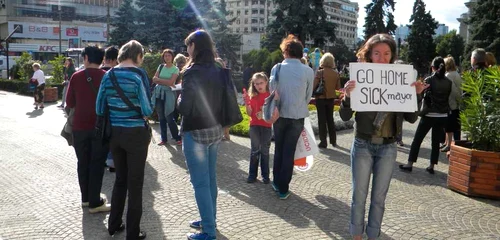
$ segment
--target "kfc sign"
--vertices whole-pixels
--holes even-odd
[[[58,51],[58,47],[54,46],[46,45],[40,45],[39,50],[39,52],[56,52]]]

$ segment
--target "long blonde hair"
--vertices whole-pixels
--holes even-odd
[[[264,79],[266,83],[266,91],[269,92],[269,80],[267,76],[264,72],[258,72],[254,74],[253,75],[250,81],[248,93],[249,97],[252,98],[258,95],[259,94],[254,85],[255,80],[260,79]]]

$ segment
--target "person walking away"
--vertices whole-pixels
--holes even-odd
[[[433,74],[424,80],[430,87],[425,90],[423,108],[420,114],[421,118],[411,145],[407,164],[399,165],[399,167],[402,171],[411,172],[413,164],[417,161],[418,155],[422,142],[429,131],[432,129],[430,165],[426,169],[427,173],[434,174],[434,165],[438,164],[439,152],[439,144],[442,132],[445,127],[450,109],[449,100],[453,85],[452,81],[445,76],[445,72],[446,72],[444,59],[441,57],[436,57],[431,63]]]
[[[221,121],[223,112],[222,108],[223,94],[225,81],[223,69],[215,65],[215,48],[211,37],[205,30],[198,30],[189,34],[185,40],[190,59],[183,74],[182,91],[179,106],[179,111],[182,116],[183,149],[192,185],[201,220],[192,221],[189,226],[201,231],[187,234],[187,239],[216,239],[217,186],[216,174],[217,154],[223,132]]]
[[[110,205],[106,203],[106,199],[101,198],[100,195],[107,153],[109,152],[109,144],[101,142],[95,138],[94,129],[96,121],[96,107],[95,103],[101,80],[105,73],[105,71],[98,69],[103,57],[104,53],[102,49],[95,46],[89,46],[83,49],[82,55],[84,62],[85,69],[75,73],[69,83],[66,100],[67,108],[74,108],[73,125],[73,144],[78,161],[77,169],[83,207],[89,207],[89,212],[94,213],[110,211]]]
[[[41,68],[39,63],[34,63],[32,66],[34,72],[32,77],[31,80],[36,86],[34,93],[35,106],[35,110],[36,110],[40,107],[42,110],[44,107],[44,97],[45,81],[45,77],[44,72],[39,68]]]
[[[248,94],[244,89],[243,96],[247,113],[251,117],[250,124],[250,129],[249,133],[251,141],[251,149],[249,169],[249,174],[247,179],[247,183],[252,183],[256,182],[259,164],[260,162],[262,180],[264,184],[269,184],[270,180],[269,175],[269,151],[271,143],[272,129],[272,123],[266,122],[263,118],[262,108],[266,98],[270,95],[269,91],[268,78],[264,72],[255,73],[251,79]]]
[[[285,200],[290,196],[289,185],[292,179],[294,160],[294,155],[299,137],[304,128],[304,118],[309,117],[309,112],[308,105],[312,95],[313,89],[314,73],[312,69],[300,62],[303,51],[303,44],[293,35],[289,35],[281,41],[280,47],[284,57],[284,61],[274,66],[271,71],[270,86],[270,90],[278,93],[280,103],[278,109],[279,115],[272,118],[275,144],[272,187],[278,194],[280,199]],[[278,83],[275,81],[278,76]]]
[[[62,96],[62,100],[61,105],[57,106],[60,108],[64,108],[66,100],[67,90],[69,82],[72,76],[75,72],[76,71],[75,68],[72,58],[69,57],[65,59],[64,68],[64,78],[63,87],[64,85]]]
[[[171,86],[174,86],[179,74],[179,69],[173,65],[174,53],[171,49],[165,49],[162,53],[162,59],[163,63],[159,66],[153,78],[153,83],[157,84],[154,89],[152,98],[152,102],[156,109],[160,123],[160,128],[161,142],[157,145],[162,146],[168,143],[167,130],[167,123],[173,139],[177,142],[177,145],[181,145],[182,143],[177,126],[172,114],[175,107],[175,95],[172,90]]]
[[[461,139],[461,135],[460,118],[459,119],[460,111],[459,106],[462,99],[462,79],[460,75],[457,71],[454,59],[451,56],[444,59],[445,64],[446,72],[445,76],[452,81],[452,90],[449,99],[450,111],[448,115],[446,127],[446,141],[445,145],[441,148],[441,152],[446,152],[450,150],[452,139],[456,141]]]
[[[187,58],[182,54],[177,54],[174,59],[174,64],[179,70],[179,74],[176,80],[175,85],[181,84],[182,82],[182,72],[187,61]],[[175,106],[174,110],[172,114],[174,121],[178,124],[176,125],[180,125],[180,123],[179,119],[180,115],[178,109],[178,101],[180,94],[180,89],[176,89],[175,91],[174,89],[175,97]]]
[[[96,103],[96,112],[99,117],[105,115],[105,109],[109,109],[109,118],[112,126],[110,146],[116,170],[116,177],[112,195],[112,206],[108,222],[108,231],[111,236],[125,229],[122,218],[128,191],[128,204],[126,224],[126,240],[145,239],[147,234],[139,229],[142,213],[142,197],[145,165],[148,153],[148,149],[151,138],[151,130],[145,118],[153,113],[153,107],[150,101],[149,80],[145,71],[139,67],[143,63],[144,49],[139,42],[132,40],[120,47],[118,58],[119,64],[106,73],[102,80]]]
[[[316,105],[318,118],[318,122],[320,142],[318,145],[319,148],[327,148],[327,143],[326,136],[329,135],[330,143],[334,148],[337,145],[336,140],[336,133],[334,120],[333,116],[334,112],[334,101],[337,97],[336,90],[340,90],[340,77],[338,73],[335,69],[335,58],[331,53],[327,53],[320,59],[320,70],[317,72],[314,80],[313,89],[317,88],[321,81],[323,81],[324,90],[323,94],[315,96],[316,100]]]
[[[350,225],[350,232],[354,240],[361,240],[365,231],[369,239],[373,240],[380,236],[386,197],[392,176],[394,164],[396,160],[397,148],[395,143],[396,137],[402,128],[402,122],[405,120],[411,123],[415,122],[418,117],[417,112],[408,113],[398,112],[356,112],[355,117],[355,135],[351,149],[352,195]],[[396,43],[389,34],[376,34],[366,41],[357,54],[358,59],[362,62],[385,64],[393,63],[396,58]],[[350,94],[356,86],[356,80],[349,80],[345,85],[345,94],[340,107],[340,117],[346,122],[354,116],[351,106]],[[365,225],[365,215],[366,201],[369,190],[370,180],[372,174],[371,204],[369,208],[368,223]],[[421,99],[420,94],[426,86],[420,82],[412,83],[416,90],[417,99]],[[420,109],[420,103],[417,108]]]
[[[105,49],[103,62],[102,63],[100,67],[100,69],[107,71],[114,67],[119,64],[118,63],[117,59],[119,51],[119,49],[118,48],[114,46],[110,46]],[[109,172],[115,172],[115,168],[113,159],[111,151],[110,151],[107,156],[106,165],[109,168]]]

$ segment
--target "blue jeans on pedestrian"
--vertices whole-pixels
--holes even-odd
[[[279,118],[274,124],[273,126],[275,142],[275,149],[273,169],[273,181],[282,195],[289,191],[289,184],[292,178],[295,152],[298,140],[304,127],[304,119],[297,119]]]
[[[164,142],[168,142],[167,131],[167,124],[169,128],[172,136],[176,141],[180,141],[181,139],[177,126],[177,125],[173,118],[173,113],[170,113],[167,117],[164,112],[165,108],[165,102],[161,99],[157,98],[156,101],[156,106],[155,106],[158,117],[160,124],[160,129],[161,141]]]
[[[259,161],[261,168],[261,175],[264,180],[269,180],[269,152],[271,141],[272,130],[270,127],[258,126],[250,126],[250,130],[249,133],[251,141],[251,152],[249,168],[249,174],[248,179],[256,179],[258,173]]]
[[[191,180],[194,190],[197,204],[201,219],[202,232],[212,236],[216,236],[215,222],[216,218],[217,195],[218,191],[216,179],[216,168],[217,154],[220,141],[210,144],[203,144],[199,143],[194,140],[191,132],[184,132],[183,149]]]
[[[369,141],[355,137],[352,145],[351,152],[352,186],[351,220],[350,225],[350,233],[353,235],[362,235],[365,228],[365,208],[371,174],[373,173],[372,183],[371,200],[368,217],[368,224],[366,227],[366,231],[368,238],[375,238],[379,236],[385,207],[385,201],[392,176],[394,164],[396,159],[397,149],[395,143],[385,144],[374,144]]]

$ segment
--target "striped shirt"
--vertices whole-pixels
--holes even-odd
[[[150,101],[151,97],[148,77],[143,69],[132,67],[116,67],[106,73],[102,79],[96,102],[96,114],[103,117],[106,106],[109,110],[111,126],[128,127],[141,127],[145,126],[145,121],[142,117],[151,115],[154,110]],[[111,71],[114,71],[118,84],[126,96],[135,106],[140,108],[142,113],[141,115],[135,110],[130,108],[125,102],[123,102],[116,90],[114,88],[110,77]]]

